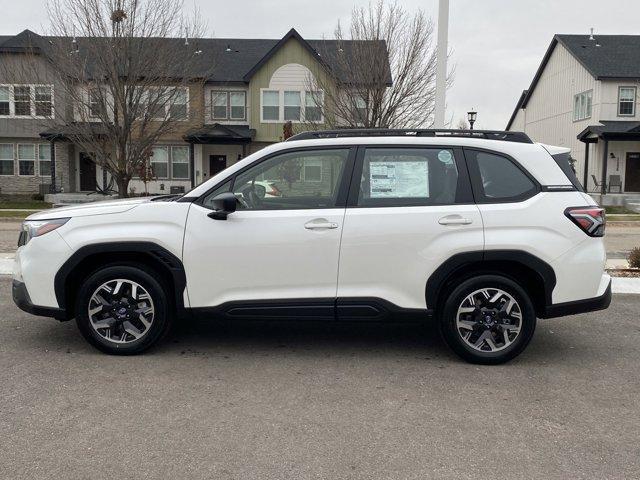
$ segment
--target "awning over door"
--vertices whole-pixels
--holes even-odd
[[[251,129],[246,125],[225,125],[217,123],[211,125],[207,125],[189,132],[183,137],[186,142],[198,144],[249,144],[255,136],[255,129]]]

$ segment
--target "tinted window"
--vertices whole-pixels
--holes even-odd
[[[239,209],[261,210],[266,209],[280,209],[330,208],[335,206],[340,182],[349,153],[349,149],[330,149],[325,150],[301,151],[281,154],[270,158],[237,175],[234,180],[233,191],[240,200]]]
[[[560,154],[552,155],[555,161],[565,174],[570,181],[574,187],[580,191],[584,191],[583,187],[576,176],[572,163],[571,158],[569,153]]]
[[[458,176],[453,151],[445,149],[409,148],[370,148],[365,150],[357,206],[392,206],[449,204],[455,202]]]
[[[491,153],[475,151],[467,151],[467,157],[476,162],[480,177],[480,193],[486,201],[496,200],[503,201],[513,200],[514,201],[522,199],[536,191],[536,187],[533,181],[517,166],[512,161],[505,157]]]

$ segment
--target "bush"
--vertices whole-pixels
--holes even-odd
[[[37,201],[44,201],[44,195],[40,194],[33,194],[32,196],[31,194],[31,199]]]
[[[630,252],[628,256],[628,261],[631,268],[640,268],[640,247],[634,247]]]

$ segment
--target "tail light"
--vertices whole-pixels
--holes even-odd
[[[588,206],[590,207],[570,207],[565,210],[565,215],[582,230],[588,235],[594,237],[603,237],[605,233],[605,229],[606,221],[604,208]]]

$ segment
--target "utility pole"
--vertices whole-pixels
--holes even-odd
[[[435,109],[434,128],[444,128],[445,124],[446,89],[447,67],[448,33],[449,7],[449,0],[439,0],[438,24],[437,51],[436,83],[435,100]]]

